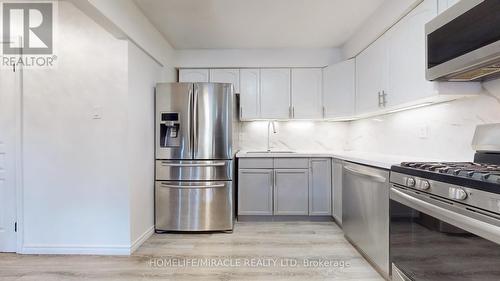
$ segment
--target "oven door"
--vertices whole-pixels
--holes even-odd
[[[432,281],[487,281],[500,280],[500,218],[494,214],[424,193],[415,191],[392,184],[390,192],[390,250],[393,280]]]

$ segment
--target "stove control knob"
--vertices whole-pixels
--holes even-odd
[[[467,197],[468,196],[466,191],[460,188],[449,188],[449,196],[451,199],[460,200],[465,200]]]
[[[420,188],[418,188],[422,190],[426,190],[430,189],[430,185],[431,186],[429,182],[429,181],[424,180],[422,182],[421,180]]]
[[[410,178],[407,179],[407,186],[410,187],[415,187],[416,184],[416,180],[415,179],[410,177]]]

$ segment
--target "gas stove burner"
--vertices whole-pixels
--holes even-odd
[[[441,174],[445,174],[458,177],[470,178],[479,181],[491,182],[496,184],[500,183],[500,165],[486,164],[482,163],[462,162],[402,162],[401,166],[419,170],[422,170]]]

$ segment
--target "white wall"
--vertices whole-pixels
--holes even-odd
[[[24,253],[126,253],[130,245],[129,196],[127,169],[127,109],[127,43],[112,36],[68,2],[59,2],[58,25],[59,30],[58,65],[55,69],[26,70],[24,79],[23,130],[23,189],[24,213],[23,236]],[[102,107],[102,119],[92,119],[93,107]]]
[[[164,81],[161,75],[162,68],[134,44],[129,42],[128,47],[128,114],[128,174],[130,190],[130,212],[131,234],[132,244],[136,244],[151,234],[154,229],[154,122],[154,88],[156,83]]]
[[[500,79],[485,84],[485,88],[489,89],[477,97],[467,98],[445,103],[357,121],[350,122],[348,129],[348,137],[345,149],[363,152],[370,152],[421,157],[439,160],[472,161],[474,152],[470,146],[476,125],[480,124],[500,122]],[[424,138],[420,135],[420,130],[428,130],[428,137]]]
[[[203,49],[181,50],[176,50],[176,66],[179,67],[321,67],[341,61],[341,53],[339,49],[335,48],[314,48],[312,49]]]

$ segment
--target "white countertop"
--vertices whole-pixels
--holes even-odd
[[[354,151],[293,151],[293,153],[247,153],[250,151],[239,151],[235,156],[239,158],[262,158],[269,157],[274,158],[297,157],[301,158],[302,157],[306,158],[321,157],[335,158],[343,160],[362,164],[386,169],[390,169],[392,165],[400,164],[401,162],[418,161],[423,161],[427,162],[432,161],[468,161],[461,159],[456,159],[452,160],[442,159],[439,160],[419,157],[411,156],[404,156],[383,154],[369,153]]]

